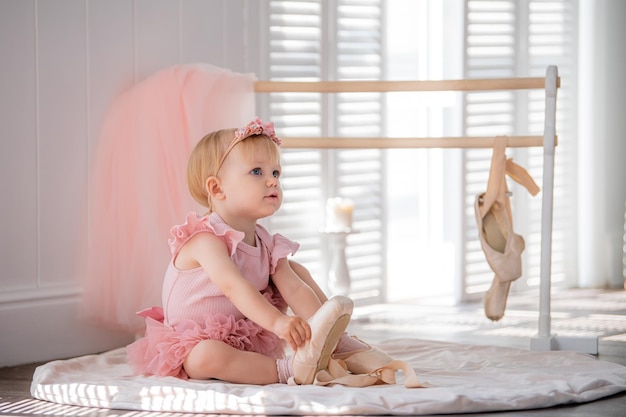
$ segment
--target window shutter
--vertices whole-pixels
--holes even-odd
[[[576,198],[574,178],[566,176],[565,172],[575,172],[573,153],[575,149],[575,117],[574,99],[576,81],[573,76],[575,64],[575,0],[478,1],[468,0],[466,4],[465,77],[471,78],[544,76],[547,65],[558,65],[562,83],[558,92],[557,131],[559,142],[556,152],[554,195],[554,218],[552,252],[552,282],[556,285],[572,284],[566,278],[575,279],[570,260],[575,258],[575,212],[567,207],[575,207]],[[513,92],[471,92],[464,95],[464,131],[469,135],[543,134],[545,96],[542,90]],[[463,150],[465,213],[463,223],[464,299],[470,299],[486,290],[493,279],[493,274],[486,262],[481,249],[475,222],[473,206],[475,195],[485,190],[491,158],[491,149]],[[519,185],[508,179],[509,187],[513,193],[512,202],[514,230],[526,239],[526,247],[523,257],[523,276],[512,288],[526,288],[538,286],[539,280],[541,221],[541,194],[532,197]],[[507,156],[528,169],[538,185],[542,186],[543,149],[539,148],[507,149]]]
[[[266,222],[272,231],[281,233],[300,243],[301,247],[294,259],[304,264],[322,287],[326,287],[330,256],[327,238],[322,232],[326,198],[338,196],[351,198],[355,204],[353,228],[358,232],[348,236],[347,259],[351,277],[351,297],[358,303],[383,301],[385,278],[383,204],[383,158],[380,150],[282,150],[284,202],[281,210]],[[382,78],[382,6],[380,0],[339,0],[335,1],[269,1],[268,76],[270,80],[361,80]],[[380,136],[383,129],[382,95],[361,93],[326,95],[314,93],[271,93],[267,102],[267,119],[274,121],[278,134],[286,137],[332,135],[341,136]]]
[[[577,172],[576,162],[577,134],[577,60],[577,4],[576,0],[542,1],[534,0],[529,5],[528,75],[533,76],[545,75],[545,68],[549,65],[557,65],[562,82],[558,92],[557,111],[557,133],[559,142],[556,150],[552,255],[552,282],[557,285],[572,286],[577,284],[577,265],[573,260],[577,259],[576,233],[577,227],[577,177],[571,174]],[[540,250],[540,233],[541,202],[539,198],[529,200],[532,229],[528,231],[531,250],[527,264],[529,286],[535,287],[539,286]],[[532,134],[541,134],[543,130],[543,120],[544,96],[541,92],[536,91],[531,93],[528,104],[529,124]],[[542,149],[529,148],[528,165],[535,178],[541,178],[541,168],[543,161]]]

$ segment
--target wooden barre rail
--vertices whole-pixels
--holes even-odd
[[[539,89],[545,88],[545,77],[535,77],[533,78],[472,79],[454,80],[393,81],[256,81],[254,85],[254,91],[258,93],[301,92],[335,93],[360,92],[407,92],[430,91],[481,91]],[[560,77],[557,77],[557,88],[560,87]]]
[[[281,138],[283,148],[294,149],[358,149],[375,148],[379,149],[392,148],[493,148],[494,137],[477,137],[410,137],[404,138],[362,137],[297,137]],[[508,136],[508,147],[543,147],[543,136]],[[555,136],[555,145],[558,140]]]
[[[521,78],[477,79],[445,80],[399,81],[255,81],[254,88],[255,93],[313,93],[416,92],[471,91],[495,91],[541,89],[546,89],[546,77],[529,77]],[[377,137],[300,137],[282,138],[284,148],[321,149],[412,148],[492,148],[495,137],[466,137],[409,137],[405,138]],[[540,147],[544,145],[544,136],[509,136],[508,147]],[[556,87],[560,87],[560,77],[556,76]]]

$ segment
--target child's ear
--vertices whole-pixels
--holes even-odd
[[[215,176],[212,176],[207,179],[205,186],[209,197],[217,199],[224,199],[225,195],[222,188],[220,179]]]

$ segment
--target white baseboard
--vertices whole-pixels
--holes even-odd
[[[79,300],[77,295],[64,297],[0,303],[0,367],[60,359],[101,352],[126,345],[134,339],[133,335],[122,332],[116,332],[98,327],[81,319],[78,312]]]

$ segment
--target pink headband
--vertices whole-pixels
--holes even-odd
[[[238,128],[235,132],[234,138],[224,153],[218,165],[217,171],[218,173],[227,156],[238,143],[251,136],[256,135],[262,135],[270,139],[279,146],[282,144],[281,140],[276,136],[273,122],[263,123],[259,117],[257,117],[243,128]]]

